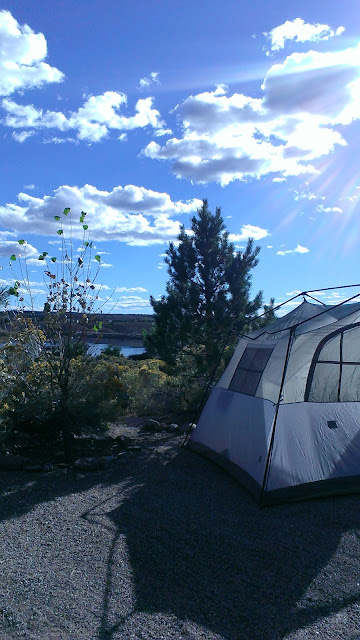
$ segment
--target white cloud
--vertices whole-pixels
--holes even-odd
[[[27,131],[15,132],[15,130],[12,134],[12,137],[17,141],[20,143],[22,143],[27,139],[35,134],[35,131],[33,130],[29,130]]]
[[[298,244],[295,249],[282,251],[278,251],[277,250],[276,255],[280,255],[282,256],[292,254],[304,254],[309,252],[309,249],[306,248]]]
[[[159,73],[157,72],[151,72],[149,75],[144,77],[139,80],[139,88],[142,89],[146,89],[150,87],[151,85],[155,84],[159,84]]]
[[[229,234],[229,240],[232,242],[240,242],[249,238],[253,238],[255,240],[259,240],[266,237],[270,235],[267,230],[257,226],[249,225],[251,224],[247,224],[242,226],[240,234]]]
[[[303,43],[307,41],[311,41],[328,40],[335,36],[340,36],[345,30],[345,28],[341,26],[334,30],[328,25],[318,23],[314,24],[306,23],[302,18],[297,18],[292,21],[287,21],[263,35],[271,41],[271,51],[278,51],[284,48],[286,40],[290,40]],[[270,55],[268,51],[266,55]]]
[[[0,236],[0,256],[9,258],[13,254],[17,257],[23,257],[25,256],[30,259],[35,255],[39,255],[38,251],[35,247],[28,243],[20,245],[18,241],[12,240],[4,240]]]
[[[319,196],[313,193],[304,191],[299,191],[295,190],[294,193],[294,199],[295,201],[304,200],[310,200],[308,201],[315,200],[322,200],[326,199],[322,196]]]
[[[57,144],[70,143],[74,143],[78,144],[78,140],[74,138],[70,137],[58,138],[60,137],[54,136],[56,137],[49,138],[42,140],[43,145],[44,144]]]
[[[285,182],[287,181],[285,177],[279,178],[281,177],[275,177],[277,178],[273,178],[273,182],[276,183],[280,183]]]
[[[332,153],[339,147],[346,145],[346,129],[336,130],[336,125],[348,125],[360,117],[360,45],[339,51],[324,53],[312,51],[303,54],[293,53],[281,64],[272,65],[268,71],[261,87],[263,96],[255,98],[237,93],[228,96],[226,87],[219,87],[214,91],[190,96],[175,108],[182,125],[182,136],[169,139],[164,146],[152,140],[142,152],[145,156],[155,159],[172,162],[172,169],[176,176],[201,183],[214,181],[224,185],[234,180],[245,180],[251,177],[257,178],[271,173],[276,174],[274,180],[278,182],[292,176],[317,173],[318,169],[312,162]]]
[[[44,61],[47,56],[47,43],[45,37],[42,33],[36,33],[27,25],[20,25],[8,10],[2,10],[0,14],[0,95],[6,96],[16,91],[42,86],[47,83],[60,82],[64,79],[64,74]]]
[[[318,212],[331,213],[342,213],[343,211],[341,208],[337,207],[326,207],[323,205],[318,205],[316,209]]]
[[[132,245],[143,246],[166,243],[176,238],[180,229],[180,222],[172,217],[186,213],[193,213],[201,206],[202,201],[195,199],[183,202],[181,201],[173,202],[168,194],[153,191],[145,188],[132,185],[114,187],[112,191],[102,191],[91,185],[81,187],[64,185],[54,191],[54,195],[37,198],[23,192],[18,194],[20,204],[12,203],[0,207],[0,224],[6,228],[26,234],[55,235],[61,223],[69,224],[66,219],[60,223],[54,220],[54,215],[60,215],[65,207],[71,207],[76,222],[81,211],[87,211],[86,222],[92,235],[97,241],[108,240],[116,240]],[[78,225],[78,237],[82,237],[82,226]]]
[[[34,184],[27,184],[29,185],[24,185],[24,189],[29,190],[34,190],[36,189],[36,185]]]
[[[122,296],[114,302],[110,301],[104,305],[104,308],[111,307],[111,309],[123,309],[129,311],[131,310],[135,312],[140,311],[146,308],[150,308],[149,300],[136,296]]]
[[[153,98],[149,97],[140,99],[135,103],[135,114],[126,116],[119,111],[127,105],[127,96],[123,93],[112,91],[107,91],[100,95],[87,97],[83,105],[75,111],[71,111],[67,114],[57,111],[38,109],[31,105],[21,105],[8,98],[3,99],[2,107],[7,113],[2,124],[15,129],[24,129],[39,130],[54,129],[62,132],[75,131],[78,139],[90,142],[97,142],[107,137],[111,131],[127,131],[139,128],[152,127],[157,135],[162,135],[171,133],[161,118],[159,111],[153,107]],[[45,141],[58,143],[64,141],[73,141],[73,138],[64,138],[54,137]],[[124,141],[125,137],[117,136],[120,140]]]
[[[130,292],[137,292],[142,293],[147,291],[145,288],[141,287],[129,287],[131,288],[125,287],[118,287],[115,289],[115,293]]]

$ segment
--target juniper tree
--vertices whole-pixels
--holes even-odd
[[[165,262],[168,266],[169,281],[166,286],[166,293],[158,300],[151,296],[150,300],[154,311],[154,327],[145,337],[146,348],[152,354],[156,354],[167,362],[173,364],[179,354],[185,350],[197,356],[204,368],[213,367],[217,362],[226,337],[232,332],[242,332],[258,311],[262,304],[262,292],[257,293],[252,300],[250,296],[252,271],[258,262],[259,247],[254,247],[253,239],[249,239],[243,251],[236,251],[230,240],[219,207],[213,215],[209,210],[207,200],[204,200],[196,215],[191,218],[191,230],[189,234],[182,225],[177,244],[171,242],[166,252]]]

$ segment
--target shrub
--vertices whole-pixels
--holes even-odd
[[[25,257],[19,261],[13,253],[9,261],[15,266],[19,263],[19,274],[9,292],[18,301],[18,308],[15,314],[11,343],[4,349],[3,394],[7,408],[3,414],[4,424],[20,428],[46,429],[50,439],[55,434],[62,436],[65,453],[69,460],[72,456],[72,437],[75,431],[90,416],[100,418],[101,406],[106,415],[113,415],[124,401],[123,394],[120,401],[110,401],[108,391],[99,397],[89,379],[89,372],[94,373],[94,366],[84,346],[88,332],[93,329],[97,332],[101,329],[101,322],[96,322],[92,328],[89,322],[90,315],[97,311],[97,289],[95,282],[99,272],[101,260],[99,255],[93,256],[93,246],[88,237],[88,225],[84,224],[86,213],[82,211],[79,220],[82,237],[80,252],[74,249],[73,226],[70,209],[63,210],[63,217],[55,216],[56,222],[62,222],[69,235],[68,240],[62,227],[57,232],[62,242],[59,262],[45,251],[40,254],[38,259],[46,265],[44,273],[47,292],[42,321],[26,309],[34,310],[34,302],[26,258],[26,242],[22,239],[17,242],[25,251]],[[105,369],[101,372],[105,377],[103,381],[108,387],[110,374]],[[86,407],[91,407],[91,411],[86,411]]]

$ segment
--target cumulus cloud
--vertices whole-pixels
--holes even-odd
[[[138,128],[152,127],[158,135],[163,135],[169,131],[160,116],[159,111],[153,108],[153,98],[149,97],[138,100],[135,105],[135,113],[129,116],[121,114],[120,110],[127,105],[127,96],[121,92],[108,91],[100,95],[87,97],[83,105],[76,111],[72,111],[67,114],[57,111],[38,109],[31,105],[22,105],[8,98],[3,99],[2,108],[7,112],[3,124],[8,127],[19,129],[43,130],[54,129],[63,132],[74,130],[78,139],[90,142],[97,142],[107,137],[112,130],[124,132]],[[51,141],[61,142],[62,138],[52,138]],[[69,137],[64,139],[69,142]],[[123,139],[120,135],[118,139]]]
[[[345,30],[345,28],[341,26],[334,30],[329,25],[317,23],[315,24],[306,23],[302,18],[297,18],[292,21],[288,21],[276,27],[269,32],[265,32],[264,36],[271,41],[271,51],[278,51],[284,48],[286,40],[289,40],[303,43],[307,41],[311,41],[328,40],[335,36],[340,36]],[[266,53],[269,55],[270,51]]]
[[[18,241],[14,240],[4,240],[2,236],[0,236],[0,256],[5,257],[10,259],[10,256],[14,254],[17,257],[25,257],[30,258],[34,256],[39,254],[36,248],[32,245],[28,243],[20,245]]]
[[[337,125],[348,125],[360,117],[360,44],[342,51],[324,53],[312,51],[303,54],[295,53],[287,57],[283,63],[272,65],[265,76],[262,86],[262,97],[255,98],[238,93],[229,96],[226,87],[220,85],[213,91],[190,96],[175,108],[182,126],[182,137],[172,137],[163,145],[153,140],[141,152],[149,158],[172,162],[172,171],[179,177],[202,183],[213,181],[225,185],[234,180],[245,180],[251,177],[258,178],[271,173],[277,174],[273,181],[278,182],[292,176],[318,173],[314,161],[333,153],[335,149],[346,145],[345,130],[338,131]]]
[[[309,249],[304,247],[299,244],[298,244],[295,249],[290,250],[278,251],[277,250],[276,255],[280,255],[282,256],[292,254],[304,254],[309,252]]]
[[[249,225],[251,224],[247,224],[242,226],[240,234],[229,234],[229,240],[232,242],[240,242],[249,238],[253,238],[255,240],[259,240],[264,238],[270,235],[268,230],[262,228],[257,226]]]
[[[139,81],[139,88],[142,89],[146,89],[150,87],[151,85],[155,84],[159,84],[159,73],[157,72],[151,72],[148,76],[142,77]]]
[[[65,207],[70,207],[74,213],[75,221],[82,210],[88,213],[86,221],[93,236],[97,241],[106,240],[116,240],[132,245],[142,246],[166,243],[176,238],[180,229],[180,222],[173,217],[186,213],[193,213],[201,206],[202,201],[195,199],[187,201],[172,201],[169,195],[133,185],[114,187],[112,191],[102,191],[91,185],[81,187],[64,185],[54,191],[54,195],[37,198],[23,192],[18,194],[18,203],[11,203],[0,207],[0,224],[9,229],[23,233],[55,236],[60,224],[54,220],[54,216],[60,214]],[[78,235],[81,236],[81,224],[78,229]],[[64,218],[65,228],[68,223]]]
[[[42,33],[36,33],[27,25],[20,25],[8,10],[2,10],[0,14],[0,95],[7,96],[16,91],[42,86],[47,83],[60,82],[64,79],[64,74],[44,61],[47,56],[47,43],[45,37]]]

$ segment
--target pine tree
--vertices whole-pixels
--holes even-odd
[[[169,280],[166,287],[166,293],[158,300],[150,298],[154,313],[154,327],[145,337],[146,348],[150,354],[155,354],[172,365],[179,354],[185,350],[196,357],[201,369],[215,366],[225,341],[230,332],[242,332],[262,304],[262,292],[258,293],[252,301],[250,298],[251,272],[258,262],[259,247],[254,247],[253,239],[249,239],[244,252],[237,252],[231,243],[219,207],[213,215],[209,209],[205,199],[202,206],[191,220],[191,233],[187,233],[182,225],[177,244],[170,243],[165,260],[168,266]]]

